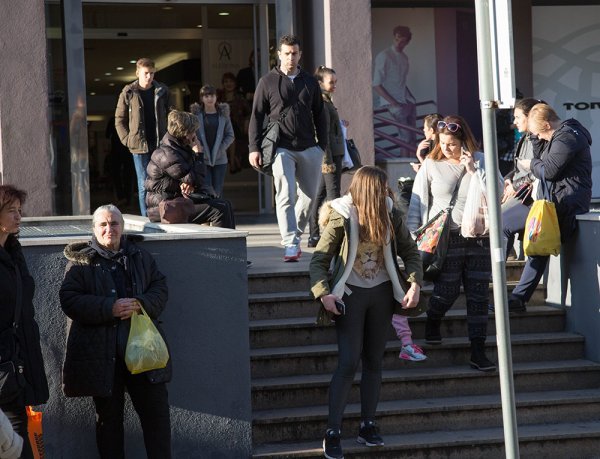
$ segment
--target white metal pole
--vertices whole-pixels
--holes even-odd
[[[475,0],[478,68],[485,159],[486,163],[487,191],[489,197],[488,208],[490,223],[490,243],[495,311],[499,372],[502,403],[503,425],[505,440],[505,453],[507,459],[519,459],[519,451],[510,338],[510,328],[507,304],[505,250],[502,236],[501,213],[500,205],[495,197],[501,193],[499,183],[495,110],[497,103],[494,98],[492,54],[496,44],[491,41],[491,21],[494,17],[493,0]]]

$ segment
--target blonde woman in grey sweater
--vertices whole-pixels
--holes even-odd
[[[407,226],[412,233],[443,209],[449,207],[455,189],[458,188],[456,199],[450,215],[450,239],[447,254],[440,274],[434,282],[434,289],[429,304],[425,334],[426,343],[435,345],[442,343],[441,326],[442,319],[458,298],[462,283],[467,299],[467,319],[469,339],[471,344],[471,367],[483,371],[493,371],[496,367],[485,355],[485,343],[487,332],[489,293],[489,284],[491,272],[489,237],[464,238],[460,231],[466,201],[472,181],[479,179],[484,186],[485,176],[484,158],[467,123],[462,117],[454,115],[446,117],[438,123],[439,142],[425,160],[416,177],[407,218]]]

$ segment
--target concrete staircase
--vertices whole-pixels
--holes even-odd
[[[442,328],[444,339],[442,346],[428,346],[423,343],[425,317],[411,319],[412,336],[429,357],[425,362],[417,363],[398,360],[400,344],[390,327],[377,420],[386,445],[380,448],[367,448],[355,442],[360,415],[358,375],[350,395],[343,426],[343,445],[345,458],[505,458],[498,373],[483,373],[468,368],[470,349],[466,334],[466,319],[463,296],[444,320]],[[337,348],[334,328],[313,325],[319,305],[310,297],[307,265],[277,263],[274,268],[248,272],[252,385],[254,458],[297,458],[322,457],[321,442],[326,425],[328,384],[337,362]],[[521,457],[544,458],[599,458],[600,453],[600,365],[583,358],[583,337],[565,332],[565,317],[561,310],[543,305],[545,292],[540,286],[526,313],[510,318]],[[511,262],[507,268],[510,289],[517,282],[523,262]],[[497,362],[495,336],[489,336],[487,343],[489,357]],[[488,329],[490,334],[495,334],[495,322],[492,313]]]

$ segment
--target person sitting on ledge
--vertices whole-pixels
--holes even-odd
[[[189,223],[208,223],[212,226],[235,229],[235,221],[231,205],[229,201],[217,198],[214,190],[205,183],[206,168],[203,157],[201,145],[196,136],[199,125],[198,118],[191,113],[174,110],[169,113],[167,131],[161,141],[159,148],[153,152],[147,168],[148,178],[145,183],[147,211],[150,221],[156,222],[160,221],[159,202],[184,196],[189,197],[194,203],[195,211],[189,219]]]

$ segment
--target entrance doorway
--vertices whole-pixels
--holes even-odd
[[[135,80],[135,61],[141,57],[149,57],[155,61],[157,69],[155,79],[169,87],[173,107],[180,110],[189,110],[191,104],[199,100],[198,92],[202,85],[209,84],[217,88],[224,103],[226,96],[222,83],[224,73],[235,75],[238,86],[243,75],[256,77],[264,72],[249,59],[260,48],[259,29],[259,9],[266,7],[251,4],[203,4],[151,2],[143,4],[125,4],[94,1],[83,3],[84,50],[87,102],[90,187],[90,208],[109,202],[117,203],[124,212],[138,214],[137,187],[131,154],[119,143],[113,128],[116,103],[123,86]],[[238,105],[232,112],[232,120],[238,138],[230,150],[230,163],[240,163],[234,158],[240,158],[243,167],[229,168],[225,179],[224,198],[231,200],[237,213],[258,214],[261,209],[258,175],[247,164],[247,128],[252,100],[253,87],[244,82],[243,93],[235,97]],[[275,40],[275,5],[266,5],[268,41],[273,50]]]

